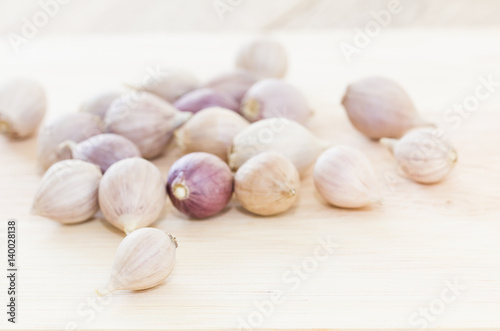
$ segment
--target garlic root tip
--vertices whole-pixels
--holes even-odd
[[[108,295],[112,293],[115,290],[110,290],[106,289],[102,291],[98,289],[95,289],[95,293],[96,293],[98,297],[103,297]]]
[[[176,198],[180,200],[182,200],[186,199],[189,195],[189,191],[188,189],[185,185],[181,184],[175,184],[173,188],[173,193]]]

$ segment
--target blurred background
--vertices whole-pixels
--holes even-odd
[[[18,33],[22,27],[24,17],[29,19],[39,11],[42,6],[53,7],[55,11],[64,11],[64,15],[55,15],[40,33],[47,36],[66,34],[115,34],[148,33],[236,30],[249,31],[253,30],[306,29],[324,29],[354,27],[361,26],[371,19],[370,11],[384,9],[392,0],[355,0],[347,1],[325,0],[140,0],[1,0],[0,5],[0,34],[5,35],[12,32]],[[402,13],[392,18],[391,27],[462,27],[499,26],[500,0],[399,0],[404,9]]]

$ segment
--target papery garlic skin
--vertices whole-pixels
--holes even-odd
[[[240,104],[246,92],[258,81],[258,77],[254,74],[246,70],[239,69],[231,72],[225,73],[215,77],[205,84],[204,87],[209,88],[226,93],[236,100],[237,103]]]
[[[218,107],[211,107],[202,110],[195,114],[179,129],[175,132],[175,136],[177,144],[185,153],[198,152],[204,152],[213,154],[227,162],[228,153],[234,137],[251,124],[241,116],[233,111]]]
[[[297,168],[298,172],[302,174],[309,168],[319,155],[331,145],[321,140],[314,135],[307,129],[295,121],[284,118],[269,118],[254,123],[235,136],[229,156],[229,164],[232,169],[236,170],[244,164],[247,160],[260,153],[268,151],[273,151],[281,154],[289,158]]]
[[[80,110],[82,112],[93,114],[100,117],[103,121],[104,120],[106,113],[114,101],[123,95],[123,92],[113,91],[110,91],[102,93],[93,96],[85,100],[82,104]]]
[[[240,111],[251,123],[265,118],[282,117],[288,118],[302,124],[306,122],[310,117],[312,112],[304,95],[296,88],[290,84],[280,79],[265,79],[255,84],[248,90],[243,99]]]
[[[411,179],[419,183],[426,184],[432,184],[442,181],[451,171],[455,166],[458,160],[458,156],[456,151],[449,140],[439,130],[430,128],[419,128],[411,131],[406,134],[399,140],[384,138],[379,141],[389,148],[394,155],[398,163],[400,169]]]
[[[352,83],[347,88],[342,103],[353,126],[364,135],[372,139],[379,139],[384,137],[393,138],[399,138],[406,132],[411,129],[420,126],[431,125],[421,118],[408,94],[404,90],[401,86],[392,80],[381,77],[371,77]]]
[[[62,143],[59,149],[59,154],[63,157],[77,159],[98,165],[103,173],[113,164],[123,159],[135,157],[141,157],[139,149],[128,139],[122,136],[114,134],[102,134],[91,137],[77,144],[73,142]]]
[[[125,237],[119,246],[115,257],[109,282],[105,290],[97,292],[99,296],[106,295],[118,290],[126,290],[137,291],[151,288],[161,284],[171,273],[174,267],[177,244],[176,239],[171,235],[161,230],[153,228],[143,228],[132,232]]]
[[[253,40],[243,45],[238,52],[236,60],[236,66],[247,70],[263,78],[281,78],[285,76],[288,65],[288,60],[286,51],[282,44],[270,38],[264,37]]]
[[[101,134],[104,130],[102,122],[98,116],[92,114],[80,112],[67,114],[62,115],[47,123],[40,131],[38,136],[37,159],[39,168],[44,171],[58,161],[62,160],[58,152],[59,147],[63,142],[72,141],[77,143],[87,139],[95,135]]]
[[[199,152],[197,153],[191,153],[182,157],[173,164],[169,171],[167,182],[167,191],[171,201],[175,208],[188,216],[201,219],[213,216],[223,210],[231,200],[233,189],[233,175],[228,165],[222,160],[216,156],[208,153]]]
[[[168,102],[153,94],[145,92],[140,92],[136,94],[128,94],[121,97],[112,104],[105,117],[105,124],[107,132],[122,135],[134,143],[138,148],[144,158],[151,159],[159,156],[163,153],[175,130],[183,124],[192,115],[189,113],[181,112],[171,106]]]
[[[0,88],[0,133],[3,133],[13,138],[25,138],[31,135],[37,130],[45,115],[47,108],[47,98],[43,87],[37,82],[30,79],[22,78],[18,78],[3,84]]]
[[[224,92],[208,88],[202,88],[190,92],[184,95],[175,102],[173,103],[174,107],[183,112],[197,113],[197,112],[210,107],[220,107],[232,110],[237,112],[239,109],[239,103],[228,94]]]
[[[155,165],[148,161],[141,158],[130,158],[116,162],[107,170],[102,179],[99,188],[99,204],[102,212],[107,220],[113,225],[127,234],[139,228],[146,227],[150,225],[158,219],[163,209],[166,199],[166,194],[161,173]]]
[[[374,171],[369,161],[365,155],[358,150],[347,146],[337,146],[327,150],[318,157],[314,169],[314,183],[317,190],[326,201],[335,206],[345,208],[359,208],[368,206],[381,201],[378,185]]]
[[[131,86],[135,90],[147,92],[154,94],[171,103],[175,102],[178,99],[185,94],[198,88],[200,84],[197,78],[191,73],[187,71],[179,69],[174,70],[168,70],[160,71],[159,75],[156,75],[147,81],[140,84],[135,84]]]
[[[258,215],[267,216],[278,214],[288,210],[295,202],[299,193],[300,187],[300,177],[298,172],[293,163],[285,157],[277,153],[271,152],[265,152],[253,157],[244,164],[235,174],[235,194],[238,200],[245,209]]]
[[[65,160],[56,163],[50,167],[43,177],[35,196],[32,208],[32,213],[38,215],[49,218],[64,224],[69,224],[82,222],[91,218],[99,210],[98,201],[98,189],[102,174],[98,167],[93,164],[78,160]]]

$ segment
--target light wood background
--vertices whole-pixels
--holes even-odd
[[[162,217],[155,225],[176,235],[179,243],[176,267],[165,285],[142,293],[117,293],[104,303],[95,303],[94,289],[105,285],[116,249],[124,236],[99,219],[72,226],[63,226],[50,220],[29,215],[31,200],[40,181],[34,165],[36,140],[13,141],[0,137],[0,206],[2,242],[1,265],[5,265],[5,222],[9,217],[19,219],[19,268],[18,325],[7,324],[4,312],[0,321],[0,329],[62,329],[76,325],[81,330],[128,329],[234,329],[256,311],[255,302],[267,301],[272,293],[283,292],[286,297],[258,327],[262,329],[338,329],[374,327],[397,330],[416,327],[410,320],[412,314],[440,299],[449,282],[458,281],[464,288],[429,325],[450,330],[459,328],[500,328],[500,117],[500,87],[454,128],[445,117],[446,111],[475,92],[480,76],[500,81],[499,29],[466,30],[462,29],[430,30],[402,29],[385,31],[348,66],[340,52],[339,43],[353,39],[352,32],[307,32],[278,34],[290,54],[290,69],[287,79],[304,91],[317,113],[308,125],[317,135],[336,144],[348,144],[364,151],[374,165],[384,196],[384,205],[362,210],[348,211],[327,206],[315,192],[310,175],[304,179],[300,200],[290,212],[271,218],[256,217],[241,210],[235,200],[222,215],[203,221],[188,220],[168,204]],[[85,97],[97,91],[118,87],[136,77],[144,77],[147,65],[159,63],[188,68],[204,80],[217,73],[231,68],[237,46],[250,35],[231,33],[127,37],[41,37],[34,40],[19,54],[14,54],[8,43],[0,42],[0,70],[2,78],[22,74],[37,78],[46,86],[50,101],[48,118],[76,110]],[[348,82],[373,74],[381,74],[394,78],[406,88],[423,114],[443,126],[458,149],[459,164],[447,180],[439,185],[422,186],[394,175],[396,168],[390,154],[376,143],[367,140],[351,127],[340,104],[342,94]],[[318,246],[318,239],[331,237],[338,247],[295,289],[281,278],[309,258]],[[171,163],[181,155],[172,145],[164,157],[155,161],[165,176]],[[6,278],[0,277],[1,302],[6,302]]]

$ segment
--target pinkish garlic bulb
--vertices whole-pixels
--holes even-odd
[[[291,119],[299,123],[303,124],[311,117],[312,112],[305,97],[298,89],[282,80],[276,79],[265,79],[255,84],[248,90],[243,99],[241,106],[241,112],[251,123],[262,119],[269,118],[282,117]]]
[[[167,183],[167,191],[171,201],[176,208],[183,213],[191,217],[200,219],[209,217],[215,215],[225,208],[231,199],[233,191],[233,176],[228,165],[218,157],[209,153],[197,152],[185,155],[174,163],[169,171]]]
[[[218,91],[226,93],[230,95],[240,104],[245,94],[250,88],[253,85],[258,82],[258,77],[254,74],[245,70],[239,69],[241,70],[235,70],[215,77],[205,84],[205,87],[214,89]]]
[[[104,119],[107,111],[113,102],[120,97],[123,93],[116,91],[107,91],[109,92],[104,92],[93,96],[85,100],[82,105],[80,111],[90,113],[100,117],[102,119]]]
[[[214,89],[207,88],[203,88],[192,91],[186,94],[181,97],[173,104],[175,108],[182,111],[187,112],[195,113],[203,109],[210,107],[220,107],[228,109],[235,111],[238,111],[239,107],[239,103],[230,95],[224,92],[219,91]]]
[[[99,134],[79,143],[69,142],[64,143],[60,148],[59,153],[62,158],[68,158],[77,159],[95,164],[100,167],[100,168],[103,173],[113,164],[123,159],[135,157],[141,157],[141,153],[134,143],[122,136],[114,134]]]

